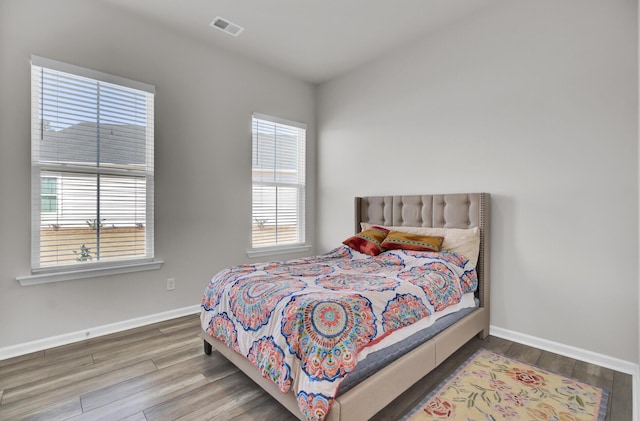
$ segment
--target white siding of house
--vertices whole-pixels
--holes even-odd
[[[146,180],[142,177],[136,177],[100,176],[100,191],[99,214],[98,218],[97,183],[97,176],[65,173],[55,173],[45,172],[41,177],[55,178],[57,187],[57,212],[41,212],[42,226],[77,227],[86,227],[99,218],[102,224],[109,227],[131,227],[144,225],[146,217]]]

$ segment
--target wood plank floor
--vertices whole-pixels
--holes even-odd
[[[26,355],[0,362],[0,420],[170,420],[295,420],[291,414],[215,351],[209,356],[204,355],[198,316],[194,315]],[[408,411],[481,346],[610,390],[607,420],[614,421],[632,420],[631,376],[611,370],[494,337],[484,341],[474,338],[440,366],[376,415],[373,420],[396,420]]]

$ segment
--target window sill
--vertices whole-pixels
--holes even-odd
[[[159,269],[164,262],[162,261],[152,261],[150,262],[139,262],[109,266],[99,267],[61,272],[38,273],[24,276],[20,276],[16,278],[21,286],[27,286],[40,284],[57,282],[103,276]]]
[[[247,255],[249,258],[253,258],[271,256],[287,254],[303,252],[307,251],[311,249],[311,245],[302,245],[290,246],[271,248],[257,249],[253,249],[247,250]]]

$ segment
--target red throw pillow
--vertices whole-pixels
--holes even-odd
[[[384,251],[381,244],[389,232],[389,230],[380,227],[374,226],[369,229],[361,232],[345,240],[343,243],[353,249],[366,254],[373,256],[377,255]]]

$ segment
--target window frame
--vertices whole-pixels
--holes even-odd
[[[120,170],[121,175],[133,177],[144,176],[146,189],[145,216],[145,257],[137,256],[120,258],[107,261],[95,261],[72,264],[64,264],[45,266],[40,265],[42,198],[42,182],[43,172],[61,172],[74,171],[85,174],[117,175],[118,170],[112,171],[99,168],[94,170],[89,167],[76,168],[72,165],[55,162],[51,164],[40,162],[34,145],[41,140],[44,129],[40,114],[42,92],[40,86],[32,86],[31,99],[31,115],[32,123],[31,146],[32,150],[31,169],[31,275],[16,277],[21,285],[27,285],[76,279],[146,270],[159,269],[163,262],[155,259],[154,244],[154,189],[153,148],[147,152],[145,160],[150,164],[142,171]],[[32,85],[33,78],[42,68],[92,80],[98,83],[105,83],[144,92],[151,95],[151,103],[146,106],[147,118],[147,141],[153,145],[153,128],[155,87],[152,85],[42,57],[31,55]],[[56,177],[56,207],[60,207],[60,189],[58,177]]]
[[[255,133],[254,128],[256,123],[255,120],[260,120],[265,122],[283,125],[296,129],[305,131],[303,138],[297,140],[303,142],[302,145],[296,145],[297,148],[303,147],[297,159],[303,158],[304,162],[302,163],[303,177],[302,182],[292,183],[288,182],[268,181],[254,181],[253,176],[253,163],[255,158],[252,145],[251,163],[252,177],[251,189],[252,193],[251,206],[251,215],[249,239],[249,248],[246,253],[250,257],[261,257],[307,251],[312,248],[306,241],[306,206],[307,202],[306,191],[307,182],[306,181],[307,164],[306,149],[307,138],[306,134],[307,128],[307,124],[269,115],[253,112],[251,122],[251,141],[253,146]],[[255,222],[254,217],[254,208],[253,193],[255,185],[266,186],[272,186],[276,187],[281,186],[290,188],[295,187],[298,191],[298,202],[296,208],[297,219],[299,224],[298,241],[294,243],[287,243],[278,245],[258,246],[254,245],[253,238],[253,230]]]

